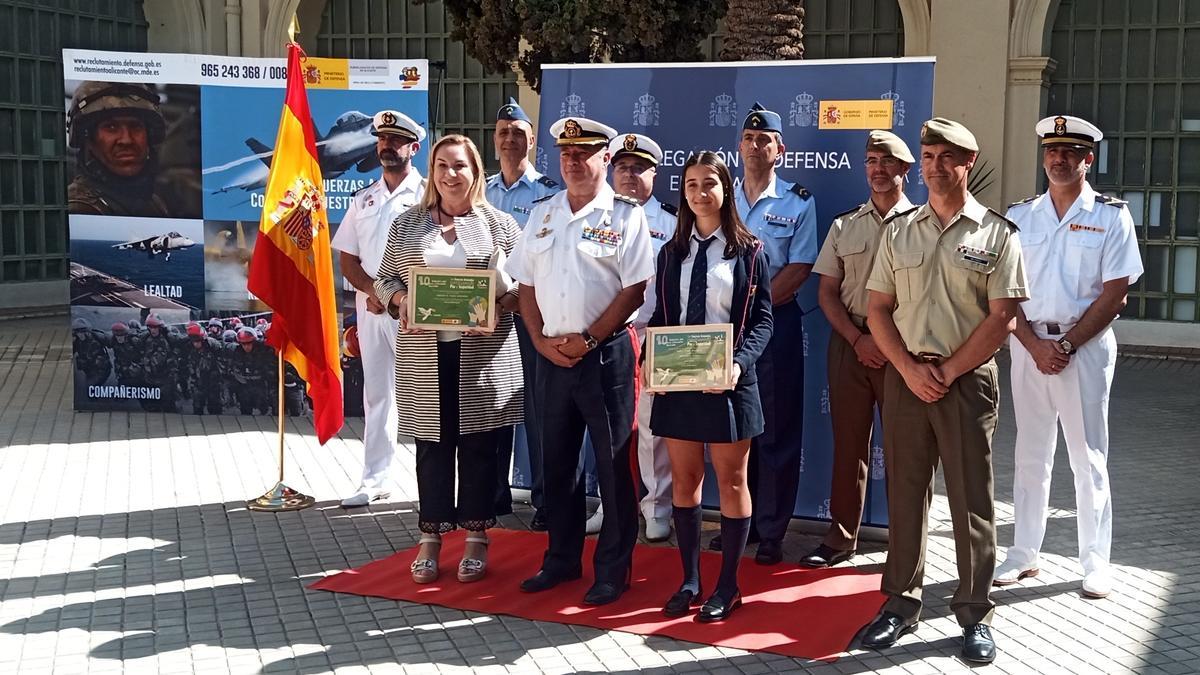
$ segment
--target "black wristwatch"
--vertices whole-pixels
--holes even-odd
[[[1076,349],[1072,342],[1070,341],[1064,336],[1058,340],[1058,344],[1061,345],[1065,353],[1069,355],[1073,355],[1076,351]]]
[[[585,345],[588,351],[590,351],[597,347],[598,343],[596,339],[585,329],[580,333],[585,342]]]

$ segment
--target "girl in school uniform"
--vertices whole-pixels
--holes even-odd
[[[707,151],[692,156],[685,165],[677,228],[671,241],[663,247],[657,259],[656,306],[648,326],[666,326],[732,323],[734,340],[731,389],[696,392],[673,392],[656,395],[650,423],[652,433],[666,439],[671,464],[673,493],[673,517],[683,569],[683,582],[662,610],[669,616],[686,615],[703,594],[699,570],[701,522],[701,492],[705,471],[704,445],[708,445],[719,485],[723,565],[714,591],[701,608],[696,620],[708,623],[725,619],[742,603],[736,577],[751,523],[751,502],[747,482],[747,462],[752,438],[763,432],[764,421],[754,365],[772,336],[773,325],[767,259],[762,246],[737,216],[731,173],[718,155]]]

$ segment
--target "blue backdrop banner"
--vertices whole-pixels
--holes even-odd
[[[889,128],[917,151],[921,124],[932,116],[934,65],[933,58],[904,58],[754,63],[620,64],[555,65],[543,67],[537,169],[558,180],[558,161],[548,127],[560,117],[579,116],[603,122],[623,133],[640,133],[652,137],[665,151],[656,179],[655,194],[663,203],[678,204],[680,172],[689,155],[705,149],[721,153],[739,183],[743,168],[737,149],[743,119],[755,101],[782,115],[785,150],[777,162],[778,175],[806,187],[816,198],[819,228],[818,241],[822,243],[833,216],[864,202],[869,196],[862,163],[869,129]],[[793,347],[805,360],[804,445],[799,495],[794,514],[806,518],[827,519],[832,456],[826,364],[827,342],[830,329],[816,302],[817,278],[810,278],[802,289],[799,301],[805,312],[803,342]],[[881,440],[877,433],[871,457],[869,494],[863,521],[872,525],[886,526],[886,508]],[[906,193],[915,204],[927,199],[917,166],[912,169]],[[705,487],[705,505],[716,506],[716,490],[711,476]]]

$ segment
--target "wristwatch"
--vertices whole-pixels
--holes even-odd
[[[1065,337],[1058,339],[1058,344],[1061,345],[1066,354],[1070,355],[1074,354],[1076,350],[1072,342]]]
[[[597,347],[598,343],[596,339],[585,329],[580,333],[585,342],[585,345],[588,351],[589,351]]]

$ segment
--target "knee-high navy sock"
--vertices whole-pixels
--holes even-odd
[[[700,574],[699,563],[701,528],[701,506],[685,507],[673,505],[673,518],[677,542],[681,558],[683,574],[683,582],[679,590],[688,589],[698,594],[700,590]]]
[[[737,577],[740,562],[745,550],[748,535],[751,525],[751,517],[733,518],[722,515],[721,520],[722,550],[722,565],[718,582],[715,593],[726,600],[730,600],[738,590]]]

